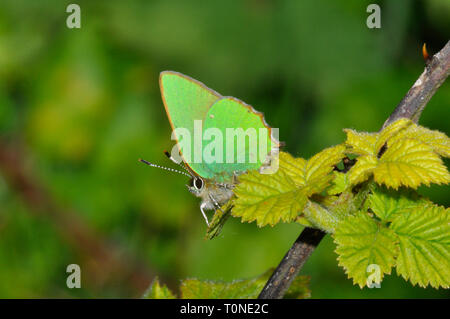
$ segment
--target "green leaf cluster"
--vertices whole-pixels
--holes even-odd
[[[343,220],[338,226],[333,236],[337,246],[336,250],[339,262],[353,282],[361,287],[375,283],[380,283],[384,275],[391,273],[391,269],[395,267],[398,274],[407,280],[422,287],[429,285],[435,288],[441,287],[448,288],[450,284],[450,218],[449,209],[435,205],[424,199],[418,198],[417,194],[404,191],[400,194],[384,188],[374,187],[368,198],[366,208]],[[376,276],[371,276],[372,272],[368,266],[373,265],[378,268]]]
[[[332,171],[335,165],[341,161],[344,156],[345,145],[338,145],[324,150],[308,160],[301,158],[293,158],[290,154],[282,152],[279,155],[279,169],[273,174],[261,174],[255,170],[239,177],[240,182],[234,190],[236,197],[233,204],[232,215],[248,222],[256,221],[257,225],[261,227],[267,225],[273,226],[281,221],[288,222],[295,221],[304,209],[312,195],[321,193],[329,186],[333,178]]]
[[[279,170],[272,174],[261,174],[257,171],[251,171],[239,177],[239,183],[235,189],[231,215],[247,222],[255,221],[258,226],[275,225],[280,222],[297,222],[305,226],[319,228],[332,235],[337,246],[338,262],[353,281],[361,287],[377,284],[394,268],[398,274],[415,285],[449,288],[450,284],[450,220],[449,209],[435,205],[418,194],[415,190],[421,185],[450,183],[450,175],[441,157],[450,157],[450,140],[444,133],[427,129],[407,119],[400,119],[376,134],[344,129],[347,136],[345,143],[324,150],[309,159],[295,158],[287,153],[279,152]]]

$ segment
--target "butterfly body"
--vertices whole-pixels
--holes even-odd
[[[202,199],[200,206],[201,211],[205,219],[207,224],[209,224],[208,220],[205,213],[205,210],[215,210],[220,209],[220,207],[228,202],[233,196],[233,190],[237,183],[237,177],[239,174],[239,172],[235,172],[230,179],[225,182],[218,182],[214,180],[210,179],[204,179],[198,176],[192,178],[190,184],[186,185],[189,191],[196,196]]]

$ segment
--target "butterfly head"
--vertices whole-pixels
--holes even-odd
[[[187,186],[189,191],[195,195],[200,197],[202,193],[205,189],[205,182],[201,177],[197,176],[193,176],[190,181],[190,182]]]

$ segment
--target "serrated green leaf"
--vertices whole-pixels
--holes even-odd
[[[290,177],[285,174],[281,168],[274,174],[268,175],[260,174],[255,171],[251,171],[239,177],[240,182],[234,191],[236,198],[232,212],[232,215],[236,217],[242,217],[242,221],[252,222],[256,220],[258,226],[273,225],[277,224],[280,220],[287,222],[294,220],[307,202],[308,189],[304,188],[299,188]]]
[[[370,265],[375,265],[379,271],[379,276],[375,276],[375,283],[380,283],[385,273],[390,275],[391,269],[395,263],[395,257],[397,253],[396,238],[394,233],[388,228],[377,222],[366,213],[359,212],[357,215],[348,217],[338,225],[333,237],[337,245],[336,252],[338,256],[339,265],[343,267],[349,278],[353,279],[354,284],[358,284],[361,288],[367,285],[369,277],[371,273]]]
[[[297,186],[304,186],[306,183],[305,172],[307,164],[307,160],[300,158],[295,158],[288,153],[284,152],[279,152],[279,170],[283,171]]]
[[[176,297],[170,290],[166,285],[160,285],[158,277],[155,277],[155,278],[150,286],[143,296],[144,299],[176,299]]]
[[[401,186],[405,186],[413,188],[417,188],[420,184],[430,185],[430,183],[442,184],[446,184],[450,182],[450,175],[441,159],[433,150],[430,146],[416,139],[410,139],[408,138],[395,141],[389,144],[387,150],[381,157],[378,164],[374,170],[374,180],[379,184],[383,184],[389,187],[396,189]]]
[[[377,155],[385,144],[395,136],[399,136],[401,131],[402,132],[404,131],[414,123],[410,120],[405,118],[400,118],[400,119],[392,123],[382,130],[381,132],[377,133],[377,140],[375,144],[374,153],[371,155]]]
[[[446,184],[450,182],[450,175],[439,156],[433,152],[432,147],[416,139],[400,139],[390,143],[385,152],[379,159],[371,155],[362,156],[358,158],[356,163],[348,172],[351,184],[357,184],[366,180],[373,174],[375,180],[378,184],[382,184],[397,189],[401,186],[416,188],[422,184],[429,185],[431,183],[442,184]]]
[[[284,171],[298,186],[308,186],[313,189],[310,193],[316,193],[322,191],[328,184],[333,177],[330,173],[331,173],[335,165],[344,157],[345,145],[338,145],[333,147],[327,148],[316,154],[308,160],[301,158],[293,158],[290,154],[283,152],[280,153],[279,169]]]
[[[442,287],[449,288],[450,282],[450,210],[442,207],[425,205],[412,210],[408,213],[398,214],[390,226],[399,238],[399,255],[397,259],[397,273],[407,280],[422,287],[426,287],[428,284],[435,288]]]
[[[404,130],[400,132],[396,135],[392,137],[392,141],[401,139],[408,138],[416,139],[432,147],[433,151],[438,154],[444,157],[450,157],[450,138],[442,132],[435,130],[431,130],[427,128],[423,127],[411,122],[411,124]]]
[[[332,172],[336,164],[340,162],[344,156],[345,147],[343,144],[328,148],[327,148],[316,154],[307,161],[304,171],[305,182],[305,186],[309,186],[312,190],[312,193],[318,193],[324,190],[328,186],[330,182],[333,178]]]
[[[212,281],[203,281],[196,279],[188,279],[183,281],[180,287],[182,299],[256,299],[273,271],[269,270],[260,276],[251,279],[243,280],[237,280],[232,282]],[[292,287],[291,293],[295,294],[299,297],[307,295],[309,291],[307,287],[309,280],[304,276],[298,276],[294,282],[296,282],[296,286]]]
[[[377,156],[380,150],[386,143],[396,141],[407,138],[410,139],[415,139],[430,146],[436,154],[446,157],[450,157],[450,138],[445,133],[435,130],[431,130],[422,126],[418,125],[410,120],[405,118],[401,118],[388,126],[378,133],[357,132],[350,129],[343,129],[347,136],[346,144],[353,154],[362,155],[370,155]]]
[[[350,149],[351,153],[363,156],[366,155],[375,155],[375,146],[378,137],[377,133],[357,132],[351,129],[343,129],[347,136],[347,139],[345,143]]]
[[[322,191],[327,187],[332,177],[331,172],[334,166],[343,158],[345,146],[340,145],[323,150],[307,161],[301,158],[296,159],[284,152],[279,153],[279,170],[273,174],[260,174],[255,171],[251,171],[239,177],[239,183],[234,191],[236,197],[231,215],[237,217],[242,217],[242,221],[256,221],[258,226],[274,225],[280,221],[289,222],[295,220],[306,204],[309,196]]]
[[[368,197],[368,206],[381,220],[386,222],[390,221],[397,216],[397,214],[407,213],[421,205],[426,205],[430,203],[424,199],[421,199],[417,193],[409,189],[400,189],[399,191],[395,191],[380,186],[372,188],[372,193]]]
[[[354,166],[352,166],[348,173],[348,177],[352,185],[356,185],[365,181],[373,174],[373,170],[377,167],[378,160],[375,156],[371,155],[365,155],[358,158]]]
[[[442,161],[438,155],[448,156],[450,152],[450,140],[444,133],[433,131],[417,125],[408,119],[400,119],[387,127],[379,133],[360,133],[346,129],[347,137],[346,143],[350,152],[360,156],[355,164],[348,173],[350,184],[355,185],[368,179],[373,175],[376,182],[396,189],[401,186],[416,188],[421,184],[430,185],[430,183],[445,184],[450,183],[450,175]]]

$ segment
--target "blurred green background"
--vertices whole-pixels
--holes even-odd
[[[426,41],[430,54],[439,51],[450,38],[450,2],[446,0],[346,1],[325,0],[291,1],[247,0],[242,1],[47,1],[2,0],[0,4],[0,298],[59,297],[139,297],[156,274],[173,289],[185,277],[216,280],[230,280],[255,276],[277,265],[301,230],[300,225],[282,224],[261,229],[233,218],[226,224],[220,237],[210,241],[204,240],[205,225],[199,210],[199,200],[187,192],[184,177],[138,164],[138,158],[174,167],[163,155],[163,150],[171,149],[170,128],[159,93],[158,76],[162,70],[175,70],[194,77],[224,95],[236,96],[264,113],[269,124],[280,129],[280,137],[291,154],[307,158],[322,149],[344,141],[343,127],[376,132],[423,70],[422,45]],[[394,273],[383,281],[380,289],[361,289],[351,283],[337,263],[332,240],[327,236],[300,273],[311,275],[312,298],[388,298],[449,297],[448,291],[413,287]],[[423,113],[421,124],[450,134],[450,87],[447,82],[435,95]],[[73,263],[81,265],[82,289],[66,288],[66,266]],[[366,6],[371,3],[381,4],[382,29],[368,29]],[[419,189],[437,203],[450,206],[449,186]],[[81,29],[68,29],[66,7],[72,2],[81,6]]]

